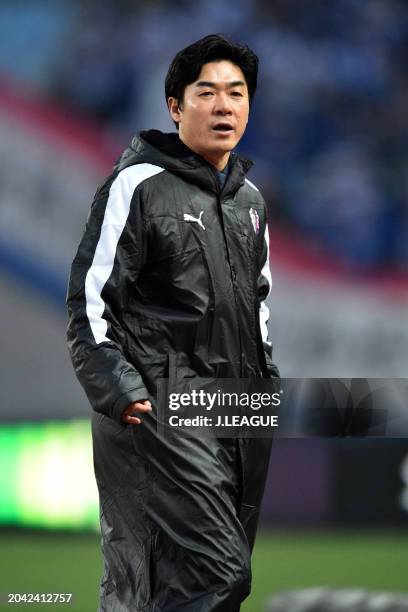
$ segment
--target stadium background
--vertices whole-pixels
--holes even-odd
[[[65,344],[64,296],[69,265],[75,251],[94,190],[134,132],[151,127],[172,131],[164,103],[163,80],[169,61],[179,48],[208,33],[219,32],[250,45],[261,58],[260,82],[248,131],[238,149],[256,162],[250,177],[266,195],[270,209],[271,263],[274,285],[270,303],[275,356],[284,377],[406,377],[408,361],[408,5],[402,0],[275,1],[211,0],[100,2],[0,0],[0,281],[2,350],[0,452],[1,592],[73,591],[75,610],[95,610],[101,562],[98,546],[96,489],[93,480],[87,402],[73,375]],[[354,586],[407,591],[408,449],[407,440],[314,440],[279,440],[274,447],[262,515],[261,532],[254,555],[254,590],[244,612],[262,611],[266,596],[281,589],[315,585]]]

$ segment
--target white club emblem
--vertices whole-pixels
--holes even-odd
[[[201,211],[199,217],[197,218],[188,213],[184,213],[184,221],[190,222],[194,222],[198,223],[203,230],[205,230],[205,227],[201,219],[203,214],[203,211]]]
[[[258,234],[260,225],[258,212],[254,209],[251,207],[249,211],[250,218],[254,229],[255,234]]]

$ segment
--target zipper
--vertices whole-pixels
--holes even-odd
[[[222,207],[221,191],[218,188],[217,197],[217,204],[221,225],[227,257],[230,272],[235,304],[236,317],[236,321],[238,332],[239,346],[239,350],[241,358],[240,371],[240,376],[245,378],[246,372],[246,359],[243,350],[242,336],[238,313],[238,304],[237,276],[238,276],[235,268],[231,261],[231,259],[227,241],[223,216]]]
[[[222,198],[221,194],[224,189],[229,177],[228,176],[221,190],[221,188],[214,171],[211,172],[216,187],[217,199],[217,205],[224,241],[230,273],[234,296],[236,316],[236,321],[238,332],[240,359],[241,362],[240,367],[240,378],[245,377],[247,373],[246,361],[246,357],[243,351],[242,333],[238,313],[238,297],[237,299],[238,292],[236,283],[237,281],[237,273],[231,261],[231,259],[226,236],[224,221],[222,209]],[[232,173],[233,164],[230,169]]]

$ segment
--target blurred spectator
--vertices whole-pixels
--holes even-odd
[[[118,130],[125,140],[138,129],[155,126],[166,131],[173,129],[167,114],[163,89],[164,58],[200,36],[218,31],[249,44],[260,55],[260,82],[251,120],[253,128],[242,143],[241,151],[256,161],[252,176],[279,206],[273,215],[306,232],[314,246],[344,263],[348,269],[363,272],[386,266],[408,271],[408,74],[408,5],[402,0],[341,0],[332,4],[322,0],[295,1],[206,0],[200,3],[186,0],[175,5],[166,0],[74,3],[34,0],[30,4],[30,21],[20,16],[19,2],[4,2],[0,8],[0,15],[14,25],[14,35],[4,36],[0,46],[0,66],[3,71],[24,80],[27,72],[20,69],[37,58],[36,68],[29,73],[32,83],[48,84],[48,96],[97,121],[104,131]],[[19,21],[24,23],[25,37],[37,42],[30,53],[25,46],[16,44]],[[13,54],[13,63],[4,59]]]
[[[104,3],[80,9],[75,26],[66,39],[55,71],[52,87],[54,95],[76,110],[93,118],[120,128],[128,122],[134,99],[133,92],[138,85],[138,75],[129,53],[128,34],[123,14],[112,5]]]

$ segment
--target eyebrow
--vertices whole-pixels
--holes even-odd
[[[207,87],[216,88],[216,84],[214,82],[206,81],[200,81],[196,83],[196,87]],[[227,87],[231,88],[239,86],[245,86],[245,82],[241,80],[239,80],[228,83]]]

